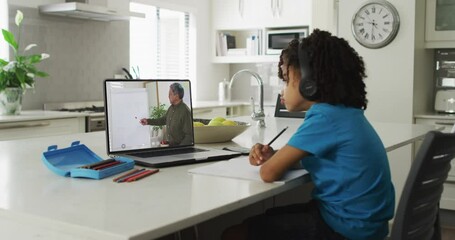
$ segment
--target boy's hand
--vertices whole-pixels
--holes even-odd
[[[249,155],[249,160],[251,165],[257,166],[261,165],[271,157],[274,153],[274,152],[273,148],[267,145],[262,145],[264,144],[256,143],[252,148]]]

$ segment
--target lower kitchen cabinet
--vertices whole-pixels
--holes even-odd
[[[251,115],[251,106],[247,105],[237,105],[239,106],[218,107],[214,107],[194,108],[193,110],[193,114],[194,118],[210,119],[216,117],[222,117],[226,118],[242,116],[247,116]]]
[[[7,140],[28,138],[35,137],[41,137],[85,132],[85,117],[75,117],[71,118],[51,119],[42,120],[22,121],[12,122],[8,122],[0,123],[0,140]]]
[[[440,203],[440,207],[443,209],[455,210],[455,160],[452,160],[451,164],[452,164],[451,170],[450,170],[447,181],[444,185],[444,190],[441,199]],[[440,127],[444,127],[443,132],[450,132],[455,123],[455,116],[445,115],[440,115],[430,116],[424,115],[426,116],[419,116],[415,117],[415,124],[425,124],[432,125]],[[416,153],[420,146],[421,142],[416,143]]]
[[[227,111],[226,107],[210,107],[208,108],[203,108],[193,109],[193,116],[194,118],[211,119],[215,117],[226,117],[227,115]]]

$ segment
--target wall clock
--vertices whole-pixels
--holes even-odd
[[[372,0],[364,3],[354,14],[352,20],[352,33],[357,41],[362,45],[368,48],[372,48],[374,49],[383,47],[390,43],[394,39],[398,32],[400,23],[399,14],[395,7],[387,1],[383,0]]]

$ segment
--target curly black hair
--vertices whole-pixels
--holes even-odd
[[[283,73],[280,67],[286,58],[287,62],[287,70],[291,67],[300,71],[298,52],[298,48],[307,49],[310,59],[309,58],[310,68],[312,73],[311,78],[315,81],[317,86],[316,101],[328,103],[333,105],[340,104],[357,108],[366,109],[368,101],[366,97],[365,83],[362,79],[366,78],[364,63],[362,58],[348,43],[345,39],[339,38],[326,31],[315,29],[312,34],[300,41],[297,39],[292,40],[287,47],[281,52],[278,73],[279,79],[284,79]]]

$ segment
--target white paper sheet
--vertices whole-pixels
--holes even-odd
[[[242,156],[225,161],[221,161],[208,165],[187,170],[189,173],[198,174],[217,176],[232,178],[244,179],[249,180],[262,181],[259,172],[260,167],[250,165],[249,161],[247,156]],[[281,179],[274,183],[284,183],[288,181],[299,177],[308,173],[305,169],[289,170]]]

